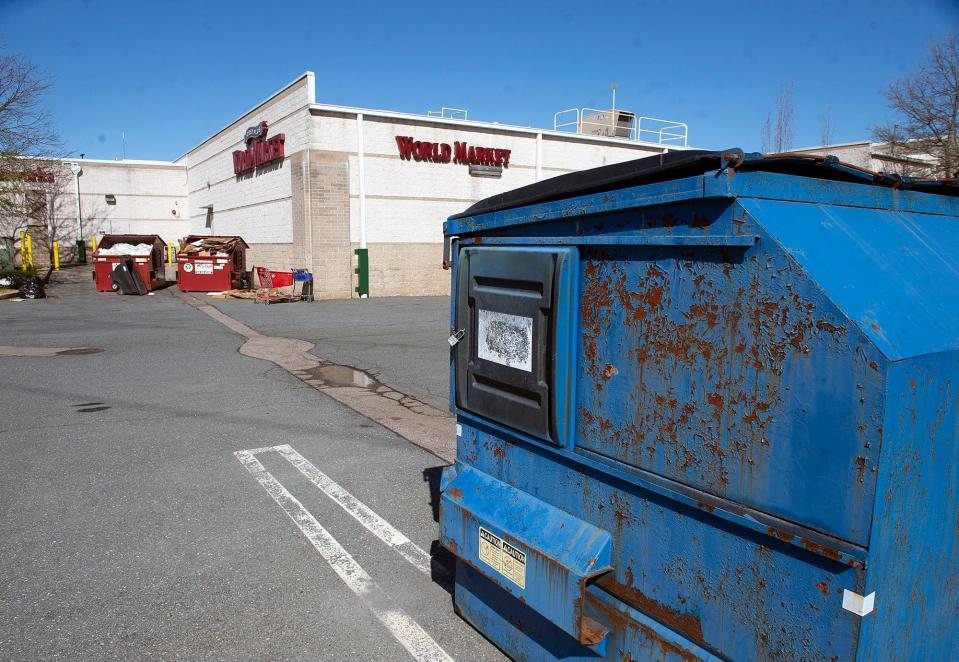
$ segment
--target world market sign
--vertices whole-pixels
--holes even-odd
[[[409,136],[395,136],[401,159],[409,160],[439,162],[447,163],[452,162],[464,164],[508,167],[510,158],[511,150],[507,149],[474,146],[464,142],[455,141],[452,146],[446,143],[424,142]]]
[[[247,146],[246,150],[238,150],[233,152],[234,173],[238,175],[251,171],[258,167],[284,158],[285,152],[285,134],[280,134],[267,138],[268,128],[268,121],[263,121],[245,131],[244,140]]]

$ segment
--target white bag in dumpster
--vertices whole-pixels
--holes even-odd
[[[151,255],[153,248],[153,244],[130,244],[121,242],[108,247],[103,247],[99,248],[99,255],[116,256],[147,256]]]

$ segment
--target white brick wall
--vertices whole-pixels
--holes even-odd
[[[306,108],[311,101],[312,74],[302,77],[189,152],[185,158],[188,165],[188,183],[191,233],[210,233],[206,225],[206,207],[213,205],[213,233],[242,235],[249,243],[293,243],[291,175],[287,157],[308,145],[311,126]],[[246,148],[243,140],[245,129],[264,120],[269,122],[269,137],[284,132],[287,159],[239,177],[234,176],[232,152]]]
[[[367,213],[367,240],[371,243],[414,243],[442,241],[442,222],[450,215],[462,211],[478,200],[535,182],[536,150],[535,134],[520,133],[515,130],[431,123],[429,119],[415,120],[384,118],[367,114],[364,125]],[[542,149],[542,178],[661,153],[659,149],[632,143],[585,141],[576,138],[544,135]],[[511,149],[510,164],[499,179],[469,176],[468,165],[400,159],[395,136],[413,136],[416,140],[450,144],[460,141],[476,146]],[[312,114],[313,136],[309,147],[319,150],[350,153],[351,240],[359,241],[358,197],[359,187],[356,151],[356,116],[316,109]]]
[[[186,189],[186,170],[185,166],[159,162],[80,160],[82,171],[80,178],[81,213],[85,237],[110,233],[159,234],[166,242],[173,242],[189,233],[188,207]],[[58,196],[54,203],[54,224],[61,229],[57,237],[62,243],[75,241],[76,237],[76,209],[75,184],[65,165],[67,174],[63,194]],[[107,194],[115,195],[116,205],[106,204]]]

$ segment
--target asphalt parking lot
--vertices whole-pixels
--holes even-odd
[[[448,584],[449,558],[435,552],[434,498],[439,469],[444,462],[272,363],[238,354],[243,337],[164,290],[151,297],[124,297],[62,286],[48,301],[1,302],[6,353],[0,352],[0,531],[0,586],[0,659],[384,659],[503,659],[496,649],[454,614]],[[219,307],[263,333],[313,338],[316,354],[374,371],[382,382],[445,408],[445,355],[434,341],[445,342],[447,301],[440,300],[375,301],[262,307],[246,302],[216,302]],[[70,350],[49,356],[16,356],[18,346]]]
[[[448,344],[450,307],[449,297],[401,297],[377,299],[329,301],[310,306],[294,305],[250,305],[250,301],[207,298],[217,308],[263,333],[297,338],[315,343],[314,353],[337,363],[357,368],[405,393],[412,395],[438,409],[448,410],[449,374],[449,348]]]

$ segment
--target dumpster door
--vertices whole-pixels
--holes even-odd
[[[465,340],[456,346],[456,397],[458,406],[518,430],[560,444],[566,413],[566,397],[557,403],[557,386],[565,384],[570,372],[567,365],[570,324],[565,314],[557,314],[569,306],[557,306],[557,301],[572,291],[570,273],[577,262],[574,248],[525,248],[468,247],[461,249],[457,288],[457,329],[466,330]],[[570,389],[559,388],[563,397]]]

